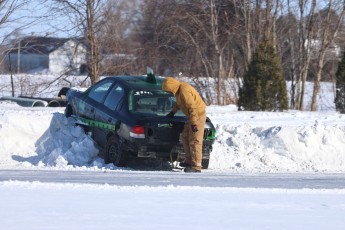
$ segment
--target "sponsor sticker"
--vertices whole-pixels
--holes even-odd
[[[173,124],[169,123],[158,123],[158,127],[161,128],[172,128],[173,126]]]

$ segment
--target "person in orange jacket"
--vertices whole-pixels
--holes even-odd
[[[184,126],[182,134],[182,142],[185,153],[185,160],[179,165],[186,167],[184,170],[186,172],[201,172],[202,166],[202,147],[204,131],[204,128],[206,120],[206,105],[200,95],[189,83],[181,82],[171,77],[166,77],[162,85],[162,90],[168,92],[172,93],[176,98],[176,103],[175,105],[167,116],[172,118],[176,112],[180,109],[188,118],[188,122]]]

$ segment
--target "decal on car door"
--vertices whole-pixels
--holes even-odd
[[[110,123],[102,122],[85,118],[81,117],[73,116],[77,121],[77,123],[84,125],[85,125],[98,128],[106,129],[110,130],[114,130],[116,129],[116,125]]]

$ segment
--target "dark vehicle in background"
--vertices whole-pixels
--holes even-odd
[[[186,116],[181,112],[176,113],[174,117],[170,118],[165,115],[170,112],[175,103],[175,98],[173,94],[162,91],[162,81],[165,79],[161,77],[155,77],[152,73],[147,76],[117,76],[105,78],[83,92],[71,89],[67,93],[67,105],[65,111],[66,117],[74,117],[77,123],[83,126],[92,133],[92,137],[102,150],[101,152],[106,163],[113,163],[117,166],[125,166],[130,157],[149,158],[159,158],[174,161],[180,161],[184,159],[184,154],[180,136],[184,125],[187,120]],[[204,132],[203,151],[203,158],[202,163],[204,169],[208,168],[210,155],[215,137],[215,128],[209,118],[207,118]]]

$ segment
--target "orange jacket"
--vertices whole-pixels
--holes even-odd
[[[168,92],[173,93],[176,98],[176,104],[172,110],[175,114],[180,108],[184,114],[188,117],[191,124],[196,124],[199,117],[199,115],[203,115],[206,111],[206,106],[204,102],[199,94],[192,86],[187,83],[179,81],[171,77],[167,77],[163,82],[162,89]]]

